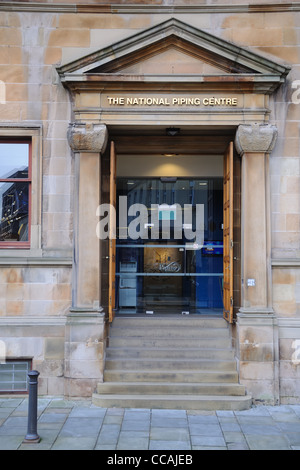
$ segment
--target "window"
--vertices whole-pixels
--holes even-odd
[[[0,140],[0,248],[8,248],[12,247],[23,248],[29,247],[30,239],[30,220],[31,198],[31,142],[28,140],[16,140],[8,141]]]
[[[28,373],[31,369],[31,360],[11,360],[4,363],[0,364],[0,393],[11,392],[28,392],[28,379],[27,377]]]

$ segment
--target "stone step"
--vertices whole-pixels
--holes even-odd
[[[134,347],[130,348],[112,347],[110,346],[107,350],[106,358],[109,359],[140,358],[153,359],[157,358],[174,359],[211,359],[234,360],[234,353],[231,349],[199,348],[180,348],[179,346],[176,348],[140,348]]]
[[[166,370],[138,370],[140,371],[132,370],[109,370],[106,368],[104,372],[104,382],[165,382],[202,383],[238,383],[238,375],[236,370],[232,371],[202,370],[193,371],[179,370],[174,371]]]
[[[106,360],[106,370],[134,370],[138,371],[143,370],[143,371],[162,370],[175,371],[179,370],[190,371],[206,370],[213,371],[236,371],[236,363],[234,360],[226,361],[207,359],[206,360],[192,359],[187,360],[185,359],[178,360],[162,358],[163,359],[133,359],[127,358],[122,360],[118,359],[110,359]]]
[[[199,328],[193,327],[191,328],[186,326],[182,327],[177,327],[159,326],[155,327],[151,326],[126,328],[128,327],[117,327],[113,326],[110,330],[109,338],[118,337],[137,337],[170,338],[176,338],[180,339],[185,338],[191,339],[192,338],[229,338],[229,333],[228,329],[224,328]]]
[[[214,337],[210,338],[202,337],[204,338],[168,338],[146,337],[121,337],[114,336],[109,338],[109,347],[119,347],[142,348],[140,349],[149,348],[178,348],[182,349],[197,348],[210,348],[222,349],[231,347],[231,339],[227,337],[218,338]]]
[[[140,317],[132,315],[130,316],[123,316],[115,317],[113,324],[113,327],[122,327],[131,328],[148,326],[157,327],[165,326],[172,327],[188,327],[190,328],[194,326],[204,328],[223,328],[228,329],[228,324],[221,316],[202,317],[198,315],[171,315],[169,314],[164,316],[158,316],[152,315]]]
[[[250,409],[252,400],[250,396],[222,396],[192,395],[186,396],[152,395],[146,395],[138,396],[118,394],[112,394],[108,395],[95,393],[93,396],[93,404],[97,406],[104,407],[140,408],[161,409],[180,409],[187,410],[191,409],[208,410],[241,410]]]
[[[245,387],[238,383],[179,383],[167,382],[163,383],[143,382],[106,382],[97,384],[97,394],[103,394],[148,395],[146,394],[155,395],[214,395],[222,395],[241,396],[245,395]]]
[[[227,322],[222,317],[181,316],[168,315],[161,317],[153,316],[145,317],[116,317],[110,328],[103,383],[98,383],[97,392],[93,396],[93,403],[98,406],[109,407],[185,409],[200,409],[215,410],[219,409],[242,410],[251,407],[251,397],[246,395],[245,387],[239,383],[237,368]]]

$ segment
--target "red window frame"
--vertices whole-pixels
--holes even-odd
[[[13,144],[19,144],[23,143],[28,144],[28,178],[0,178],[0,183],[8,183],[12,182],[17,183],[19,182],[24,183],[28,183],[28,241],[0,241],[0,249],[26,249],[30,248],[31,232],[31,202],[32,170],[32,144],[31,139],[25,139],[24,137],[22,138],[0,139],[0,143]]]

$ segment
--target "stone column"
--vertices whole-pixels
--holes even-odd
[[[277,130],[275,126],[268,124],[239,125],[236,135],[235,144],[242,160],[241,190],[242,194],[241,207],[242,218],[241,237],[241,307],[237,317],[237,333],[238,355],[240,371],[240,379],[251,393],[255,401],[262,401],[272,403],[276,403],[278,399],[278,351],[277,322],[272,307],[271,252],[270,201],[269,172],[269,155],[274,147],[277,136]]]
[[[74,219],[73,275],[72,286],[72,307],[67,317],[66,330],[65,373],[66,383],[65,392],[66,396],[90,396],[95,389],[96,383],[103,380],[103,376],[105,345],[105,319],[104,312],[101,306],[101,280],[100,241],[96,235],[96,227],[99,220],[96,216],[96,210],[100,203],[100,171],[101,155],[105,150],[108,135],[106,125],[74,123],[70,125],[68,133],[68,140],[75,157]]]

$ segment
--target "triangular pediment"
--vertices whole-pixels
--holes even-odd
[[[89,69],[88,73],[136,73],[137,71],[151,73],[164,73],[165,66],[164,59],[174,68],[170,73],[176,73],[175,66],[187,64],[188,68],[188,73],[195,74],[203,73],[202,71],[204,63],[211,67],[214,73],[255,73],[255,70],[234,61],[204,47],[200,47],[174,33],[155,41],[144,47],[140,47],[132,52],[118,56],[118,57],[107,62],[104,61],[96,67]],[[178,73],[185,72],[180,68]],[[151,65],[153,70],[148,70]]]
[[[195,56],[186,51],[180,50],[174,46],[170,46],[162,51],[141,61],[135,61],[123,67],[119,70],[121,73],[138,75],[149,74],[155,72],[162,74],[184,74],[182,73],[199,75],[212,74],[220,74],[221,70],[224,73],[229,73],[228,70],[222,69],[219,65],[214,63],[214,61],[208,61],[205,57]]]
[[[95,80],[103,81],[106,76],[111,81],[113,75],[118,76],[122,75],[124,82],[129,76],[131,81],[140,77],[147,77],[148,82],[155,77],[155,81],[176,81],[176,76],[189,77],[189,81],[195,80],[199,81],[199,77],[213,76],[238,77],[251,81],[264,82],[266,92],[271,92],[284,80],[290,69],[288,66],[278,64],[247,49],[242,48],[194,27],[175,19],[171,19],[153,27],[142,31],[128,38],[115,43],[108,47],[95,52],[58,68],[58,72],[63,82],[82,81],[92,80],[89,76],[93,75]]]

